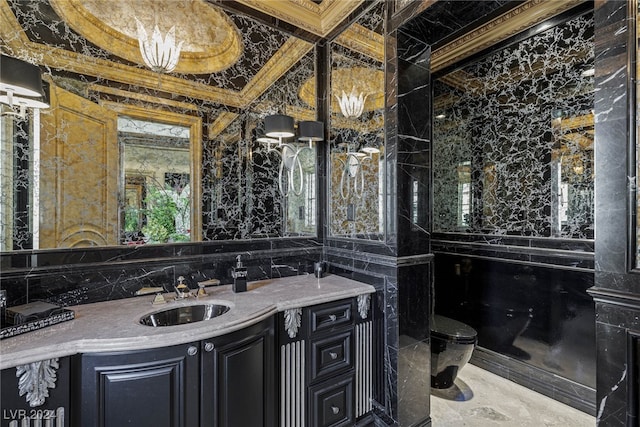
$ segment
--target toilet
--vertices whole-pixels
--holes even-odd
[[[453,319],[438,315],[434,315],[431,325],[431,387],[439,389],[444,389],[452,386],[459,370],[469,361],[477,342],[477,332],[471,327],[463,323]]]

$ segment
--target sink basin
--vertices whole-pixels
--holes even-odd
[[[193,305],[170,308],[151,313],[140,318],[140,323],[147,326],[159,327],[162,326],[172,326],[192,323],[215,318],[229,311],[230,307],[225,305],[217,304],[198,304]]]

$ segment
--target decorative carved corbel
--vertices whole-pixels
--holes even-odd
[[[370,302],[371,296],[372,295],[368,294],[357,295],[357,301],[358,311],[362,319],[366,319],[368,315],[368,313],[370,306]]]
[[[55,388],[57,377],[57,370],[59,367],[59,358],[52,359],[21,365],[16,367],[16,375],[19,379],[18,384],[19,395],[22,396],[26,394],[26,400],[32,408],[42,405],[49,396],[49,389]]]
[[[285,310],[284,315],[284,326],[290,338],[293,338],[297,335],[301,322],[302,309],[298,308],[291,309]]]

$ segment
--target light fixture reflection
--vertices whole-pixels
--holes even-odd
[[[358,94],[355,89],[355,87],[353,87],[350,94],[346,94],[343,90],[340,97],[336,96],[342,113],[345,118],[357,118],[361,116],[364,110],[365,101],[367,96],[361,92]]]
[[[1,114],[3,115],[14,115],[24,119],[26,115],[27,108],[34,109],[49,108],[48,97],[48,84],[43,83],[40,71],[37,66],[21,60],[4,55],[0,56],[0,103],[8,105],[12,109]],[[19,112],[14,111],[14,107],[19,107]]]
[[[298,125],[299,141],[308,142],[308,145],[300,146],[291,142],[283,142],[283,138],[289,138],[294,136],[294,119],[289,116],[277,114],[264,117],[264,136],[259,135],[256,140],[267,145],[267,152],[276,151],[280,157],[278,177],[278,189],[283,196],[287,196],[290,189],[296,195],[302,195],[304,180],[304,175],[300,155],[303,150],[307,149],[312,150],[314,143],[324,140],[324,123],[317,121],[301,121]],[[295,186],[296,181],[300,184]]]
[[[356,197],[361,198],[364,192],[364,179],[363,162],[373,160],[373,154],[379,154],[381,149],[371,144],[367,144],[356,152],[347,152],[341,176],[340,185],[340,192],[343,200],[347,199],[350,195],[352,190]]]
[[[145,63],[152,71],[160,73],[168,73],[172,71],[176,68],[183,43],[181,40],[176,46],[175,30],[175,26],[171,27],[164,40],[157,25],[154,28],[151,38],[149,38],[147,33],[141,22],[137,18],[133,18],[136,20],[139,46],[142,57]]]

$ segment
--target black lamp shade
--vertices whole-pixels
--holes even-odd
[[[293,117],[285,115],[270,115],[265,117],[265,135],[269,137],[278,138],[285,138],[294,136],[294,121]]]
[[[298,123],[299,138],[297,139],[305,141],[315,141],[315,142],[324,140],[324,126],[323,122],[317,121],[302,121]]]
[[[42,80],[40,70],[37,66],[18,59],[3,55],[0,56],[0,91],[11,92],[16,95],[30,97],[40,97],[44,96],[42,85]]]

